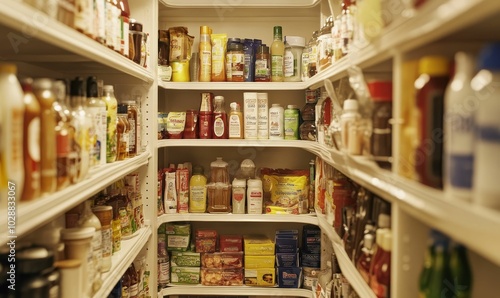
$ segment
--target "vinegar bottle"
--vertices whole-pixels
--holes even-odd
[[[271,82],[284,82],[284,57],[285,47],[282,36],[282,26],[275,26],[273,31],[274,33],[274,39],[271,45]]]
[[[213,123],[213,139],[227,139],[228,137],[227,115],[225,110],[224,101],[224,96],[215,96],[214,100]]]
[[[212,49],[210,33],[210,28],[207,26],[201,26],[200,29],[199,55],[200,62],[199,73],[199,82],[211,82],[212,56]]]
[[[24,101],[25,109],[24,113],[23,138],[24,173],[24,187],[22,191],[21,201],[31,200],[39,197],[40,193],[40,145],[39,141],[40,129],[40,106],[35,96],[32,91],[32,79],[24,79],[21,84],[24,92]]]

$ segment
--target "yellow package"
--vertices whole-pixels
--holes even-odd
[[[261,175],[263,183],[265,213],[284,214],[299,214],[298,206],[300,201],[308,201],[309,179],[309,170],[296,170],[263,168],[261,171]]]
[[[245,274],[245,285],[250,286],[275,286],[275,268],[273,267],[271,268],[267,268],[249,269],[245,268],[244,272]]]
[[[222,82],[226,80],[225,66],[225,61],[227,41],[227,34],[211,34],[212,49],[211,80],[213,82]]]
[[[252,255],[274,255],[275,250],[275,246],[273,241],[267,237],[263,235],[244,235],[244,248],[245,256]]]
[[[258,256],[246,255],[245,255],[244,259],[245,269],[270,268],[275,266],[275,255]]]

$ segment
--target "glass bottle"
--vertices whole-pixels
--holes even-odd
[[[392,82],[388,81],[374,81],[367,84],[370,91],[370,95],[374,103],[372,118],[373,124],[373,132],[371,138],[371,149],[374,159],[380,167],[387,169],[391,169],[391,164],[390,159],[392,155],[392,130],[389,121],[392,117]]]
[[[33,92],[32,85],[33,81],[30,77],[21,81],[21,85],[24,92],[23,102],[24,102],[23,137],[24,174],[24,185],[21,196],[21,201],[28,201],[36,198],[40,196],[40,146],[39,142],[40,128],[40,106]]]
[[[255,81],[258,82],[270,82],[271,80],[271,71],[270,67],[271,63],[270,62],[269,47],[268,47],[264,45],[260,45],[257,49],[255,63]]]
[[[467,249],[462,245],[458,243],[454,243],[452,246],[450,256],[450,267],[452,279],[454,283],[454,291],[455,297],[460,298],[468,298],[472,297],[472,273],[468,259],[467,254]]]
[[[140,130],[139,118],[140,116],[139,108],[134,100],[130,100],[123,103],[127,105],[127,119],[130,125],[129,138],[129,146],[128,157],[132,157],[136,156],[139,152],[139,141],[140,136],[137,134]]]
[[[245,68],[243,44],[239,43],[232,43],[231,46],[230,52],[231,56],[231,81],[234,82],[243,82],[244,80],[244,66]]]
[[[90,157],[91,155],[90,165],[92,166],[101,165],[106,163],[106,124],[106,104],[98,94],[98,88],[97,79],[92,76],[87,78],[87,103],[86,101],[87,110],[91,115],[93,120],[95,133],[94,132],[95,137],[92,141],[91,146],[91,150]]]
[[[117,117],[117,100],[114,95],[113,85],[106,85],[103,87],[104,95],[103,99],[106,104],[107,120],[107,125],[106,148],[106,162],[109,163],[116,161],[117,153],[117,133],[116,129]]]
[[[449,246],[449,241],[447,237],[437,232],[434,232],[434,242],[435,256],[429,279],[428,292],[427,298],[435,298],[454,297],[452,291],[448,291],[449,283],[452,283],[452,277],[450,269],[448,246]]]
[[[423,267],[420,274],[419,279],[419,297],[423,298],[428,297],[429,285],[431,276],[432,268],[434,264],[435,252],[433,238],[429,237],[428,239],[428,243],[424,257]]]
[[[356,267],[367,284],[369,283],[369,274],[370,268],[373,258],[373,249],[372,251],[374,237],[370,234],[365,234],[364,237],[362,252],[358,259],[356,261]]]
[[[342,51],[343,55],[347,55],[351,50],[353,42],[355,29],[355,18],[354,20],[356,5],[356,0],[343,0],[341,8],[341,29],[340,33],[342,42]]]
[[[232,57],[232,53],[236,46],[236,44],[240,44],[241,42],[240,38],[228,38],[226,50],[226,81],[230,82],[231,80],[232,82],[232,61],[233,61]]]
[[[390,277],[391,259],[392,237],[392,232],[389,231],[384,234],[382,243],[381,252],[378,259],[373,259],[374,264],[373,269],[373,273],[370,279],[370,286],[378,298],[385,298],[390,297]]]
[[[120,53],[126,57],[129,57],[129,32],[130,14],[130,10],[128,0],[119,0],[120,15],[119,19],[120,19],[119,25],[120,23]]]
[[[139,290],[139,278],[137,272],[135,268],[134,263],[131,263],[131,264],[127,270],[128,273],[130,277],[129,296],[129,298],[138,298]]]
[[[308,43],[309,55],[308,54],[309,58],[307,69],[308,78],[314,76],[317,72],[317,61],[318,49],[317,45],[318,31],[314,31],[311,38]]]
[[[317,62],[318,70],[320,71],[326,68],[331,65],[331,57],[333,56],[332,51],[332,34],[333,20],[331,15],[326,20],[324,25],[318,34],[317,41],[317,51],[318,51],[317,55],[318,59]]]
[[[37,98],[41,108],[40,121],[40,161],[41,183],[41,195],[53,193],[57,187],[57,172],[56,135],[56,117],[53,108],[53,104],[55,101],[55,96],[52,90],[53,85],[51,80],[46,78],[36,79],[33,85],[34,93]]]
[[[285,46],[283,41],[282,30],[282,26],[275,26],[273,30],[273,42],[271,45],[271,82],[284,82],[284,56]]]
[[[130,125],[127,119],[128,115],[127,106],[126,104],[118,104],[117,111],[117,161],[122,160],[128,158],[129,146],[129,137]]]
[[[228,137],[227,114],[225,108],[224,96],[215,96],[214,100],[213,123],[213,139],[227,139]]]

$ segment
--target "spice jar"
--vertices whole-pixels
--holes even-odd
[[[231,43],[229,50],[231,57],[231,81],[234,82],[243,82],[244,80],[244,55],[243,44],[239,43]]]
[[[260,45],[257,49],[256,55],[255,66],[255,81],[258,82],[270,82],[271,80],[270,69],[270,60],[269,47],[268,47],[264,45]]]

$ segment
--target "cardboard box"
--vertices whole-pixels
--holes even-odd
[[[220,251],[223,252],[238,252],[243,251],[243,243],[242,236],[240,235],[220,235],[219,240]]]
[[[167,241],[167,251],[188,251],[190,244],[191,228],[191,224],[175,224],[167,223],[165,226],[165,233],[167,236],[166,243]]]
[[[279,267],[299,267],[299,254],[298,252],[296,253],[276,253],[276,266]]]
[[[281,288],[301,288],[302,284],[302,268],[300,267],[279,267],[281,268],[277,268],[277,274],[278,286]]]
[[[321,232],[320,228],[314,225],[306,225],[303,227],[302,242],[302,251],[306,253],[318,254],[321,253]]]
[[[199,267],[171,267],[171,278],[170,276],[171,283],[176,284],[199,284],[200,282],[200,275],[201,271]]]
[[[170,265],[174,267],[201,267],[200,253],[192,252],[183,252],[173,251],[171,255],[170,261]]]
[[[296,235],[289,234],[285,234],[283,235],[276,235],[275,239],[276,253],[294,253],[298,251],[298,236]]]
[[[252,286],[271,286],[269,287],[275,286],[275,268],[265,268],[249,269],[245,268],[244,273],[245,271],[245,285]]]
[[[321,268],[321,254],[314,254],[302,253],[301,256],[301,265],[302,267],[306,267]]]
[[[245,255],[244,259],[245,261],[245,268],[248,269],[266,268],[270,268],[275,266],[275,257],[274,255],[264,256],[257,256]]]
[[[211,268],[230,269],[234,269],[243,268],[243,252],[237,252],[231,253],[223,252],[225,253],[219,252],[213,253],[203,253],[201,256],[201,264],[203,268]]]
[[[244,251],[245,255],[274,255],[275,251],[275,245],[273,241],[267,237],[263,235],[244,235]]]
[[[216,250],[217,239],[215,238],[196,238],[195,241],[195,251],[199,253],[208,253],[215,252]]]
[[[243,268],[237,269],[225,269],[205,268],[201,268],[201,284],[208,286],[236,286],[243,285],[244,273]]]

